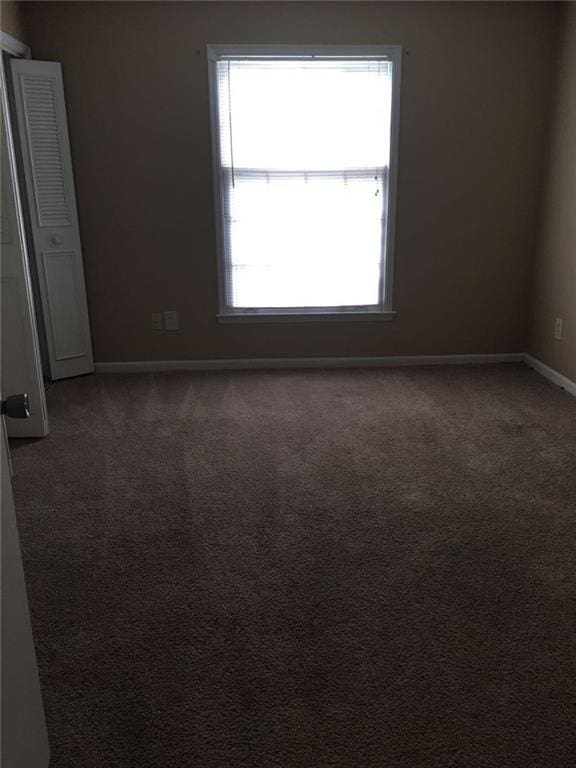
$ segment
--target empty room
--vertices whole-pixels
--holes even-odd
[[[2,566],[2,766],[21,768],[570,768],[576,764],[576,2],[151,1],[1,2],[2,202],[1,256]]]

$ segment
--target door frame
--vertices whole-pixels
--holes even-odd
[[[25,58],[31,58],[31,50],[29,46],[4,32],[0,31],[0,43],[2,50],[15,56]]]
[[[33,352],[33,374],[38,379],[39,391],[45,393],[41,354],[30,267],[30,260],[27,245],[26,229],[19,183],[14,138],[12,127],[12,118],[8,96],[6,74],[2,55],[5,51],[15,57],[30,59],[32,53],[30,47],[8,34],[0,31],[0,94],[1,102],[0,106],[4,115],[7,148],[17,220],[17,232],[23,263],[23,269],[27,309],[31,319]],[[49,432],[47,407],[45,397],[41,397],[40,405],[41,419],[43,427],[43,434],[38,436],[45,436]]]

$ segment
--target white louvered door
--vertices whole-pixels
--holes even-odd
[[[16,196],[18,191],[14,183],[14,159],[6,131],[10,127],[5,118],[7,106],[4,91],[2,87],[1,128],[1,184],[0,207],[1,215],[0,238],[0,388],[5,396],[25,393],[29,396],[30,417],[26,419],[6,419],[6,428],[10,437],[42,437],[48,433],[48,420],[36,322],[26,250],[19,219]]]
[[[28,204],[52,379],[60,379],[92,372],[94,369],[81,247],[61,67],[59,63],[28,60],[12,60],[12,68],[18,128],[22,150]]]

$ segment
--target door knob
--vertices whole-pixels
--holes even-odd
[[[61,235],[56,235],[51,236],[51,243],[56,246],[61,245],[63,241],[63,239]]]
[[[30,414],[29,409],[29,402],[28,395],[25,393],[7,397],[6,400],[0,401],[0,413],[11,418],[28,418]]]

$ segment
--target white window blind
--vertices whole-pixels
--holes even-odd
[[[232,312],[285,311],[345,311],[382,309],[392,106],[392,61],[381,57],[220,57],[216,61],[219,167],[224,249],[225,309]]]

